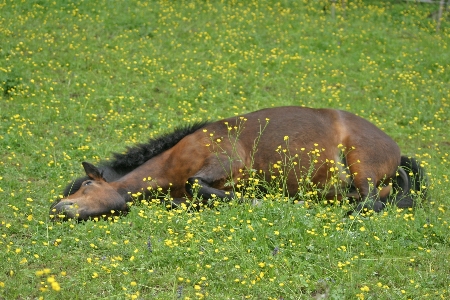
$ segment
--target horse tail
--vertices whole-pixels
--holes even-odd
[[[426,199],[427,189],[427,180],[424,168],[420,164],[414,157],[401,156],[401,160],[398,171],[398,175],[394,180],[394,189],[398,192],[393,200],[399,208],[408,208],[416,206],[417,198]]]

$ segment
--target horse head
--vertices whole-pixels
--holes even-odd
[[[88,179],[82,182],[78,190],[57,202],[50,209],[50,217],[54,220],[66,220],[70,219],[85,220],[96,217],[105,218],[109,216],[128,212],[128,207],[126,199],[126,195],[121,194],[116,188],[106,181],[99,169],[90,163],[84,162],[82,163]]]

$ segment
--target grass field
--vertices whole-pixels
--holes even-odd
[[[450,24],[448,14],[444,15],[440,31],[436,33],[436,22],[428,15],[437,9],[436,5],[396,1],[345,1],[345,5],[337,4],[334,17],[330,1],[104,1],[22,1],[2,0],[0,6],[0,299],[330,299],[450,299],[450,208],[449,191],[450,115]],[[49,207],[70,180],[83,174],[81,161],[97,162],[136,143],[169,131],[176,126],[202,120],[214,120],[281,104],[345,109],[366,118],[384,130],[398,142],[404,154],[415,156],[426,169],[429,180],[429,199],[413,211],[388,207],[383,213],[344,218],[345,209],[339,206],[321,203],[305,207],[282,200],[264,201],[261,206],[231,203],[193,213],[177,210],[168,211],[160,205],[136,203],[126,217],[100,221],[53,223],[48,218]]]

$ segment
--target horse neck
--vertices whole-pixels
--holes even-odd
[[[170,150],[169,150],[157,156],[152,158],[140,166],[125,175],[119,179],[110,183],[111,186],[116,189],[119,193],[124,194],[134,194],[140,192],[144,194],[147,194],[149,190],[153,190],[159,187],[163,187],[164,188],[167,184],[164,179],[163,174],[163,167],[166,160],[169,154]]]

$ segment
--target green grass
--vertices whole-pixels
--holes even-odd
[[[427,16],[438,6],[392,1],[349,1],[344,8],[337,4],[335,19],[331,14],[329,1],[185,1],[15,1],[0,1],[0,200],[0,299],[136,298],[149,299],[308,299],[324,295],[329,299],[396,299],[449,298],[450,288],[449,190],[450,24],[446,15],[437,34],[435,21]],[[404,154],[416,156],[426,168],[429,179],[429,201],[413,211],[388,208],[385,212],[363,217],[343,218],[345,211],[342,207],[321,203],[307,207],[282,201],[264,201],[261,206],[231,203],[193,213],[180,210],[166,211],[162,206],[135,204],[127,217],[108,221],[63,224],[48,222],[48,208],[70,179],[82,175],[81,161],[97,162],[132,145],[189,122],[227,117],[266,107],[282,105],[299,105],[345,109],[368,119],[392,136],[400,145]]]

